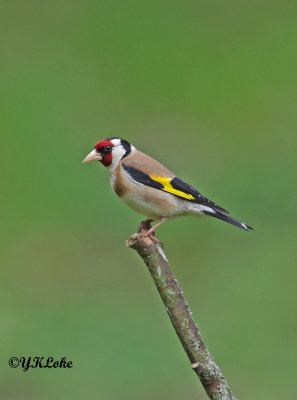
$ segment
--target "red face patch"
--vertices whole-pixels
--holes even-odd
[[[101,154],[103,158],[100,161],[103,165],[107,167],[111,165],[112,161],[112,149],[113,145],[111,141],[107,140],[104,139],[96,143],[94,147],[97,151],[97,152]]]

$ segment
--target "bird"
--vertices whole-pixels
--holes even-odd
[[[182,180],[159,162],[137,149],[126,140],[118,137],[110,137],[96,142],[93,150],[84,158],[82,162],[98,161],[108,169],[111,187],[114,193],[118,196],[132,209],[148,218],[140,224],[142,228],[139,232],[144,236],[148,236],[155,242],[159,241],[154,236],[156,228],[165,222],[171,219],[184,216],[210,216],[231,224],[246,231],[253,229],[245,223],[238,220],[228,215],[228,211],[210,200],[189,184]],[[149,223],[159,221],[152,227]]]

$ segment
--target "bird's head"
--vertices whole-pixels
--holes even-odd
[[[84,163],[90,161],[100,161],[104,166],[109,167],[115,167],[121,159],[127,156],[134,148],[130,143],[123,139],[115,137],[111,137],[113,138],[108,138],[100,141],[96,143],[93,150],[88,154],[82,162]]]

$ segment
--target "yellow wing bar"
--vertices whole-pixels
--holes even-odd
[[[171,178],[163,177],[156,175],[149,175],[150,178],[164,186],[163,187],[161,190],[168,192],[180,197],[184,198],[188,200],[193,200],[195,199],[194,196],[188,193],[186,193],[180,190],[175,189],[171,184]]]

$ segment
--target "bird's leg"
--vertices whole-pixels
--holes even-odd
[[[161,218],[161,220],[156,224],[152,227],[151,228],[150,222],[152,222],[152,220],[147,220],[138,225],[138,229],[140,228],[142,229],[140,231],[138,230],[139,234],[140,237],[144,237],[149,236],[152,241],[157,244],[159,243],[161,244],[163,243],[154,236],[154,231],[162,224],[168,220],[168,218]]]
[[[154,220],[150,219],[148,219],[146,220],[141,222],[138,226],[138,233],[146,232],[147,231],[151,229],[151,222]]]
[[[162,224],[168,220],[168,218],[161,218],[161,220],[156,224],[152,227],[151,227],[147,233],[148,236],[150,236],[156,229],[157,228]]]

